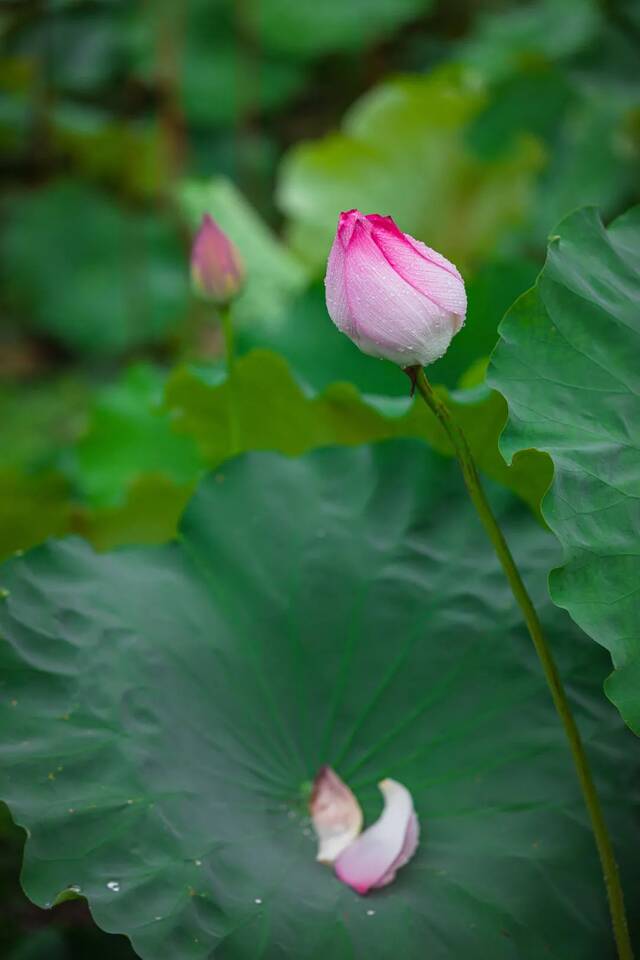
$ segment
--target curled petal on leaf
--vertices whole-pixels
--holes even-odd
[[[362,827],[362,811],[353,793],[336,773],[329,766],[323,766],[315,778],[310,803],[310,811],[314,828],[318,838],[319,844],[316,860],[330,865],[358,835]]]
[[[398,869],[409,861],[417,848],[419,836],[419,827],[411,795],[403,785],[391,779],[385,779],[378,784],[385,801],[385,807],[379,819],[344,850],[335,862],[335,871],[340,880],[362,894],[366,894],[370,889],[382,887],[393,881]]]

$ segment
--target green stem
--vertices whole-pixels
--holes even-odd
[[[225,304],[219,310],[225,345],[225,352],[227,367],[227,372],[230,377],[234,365],[235,357],[234,332],[230,304]]]
[[[224,336],[227,373],[228,410],[228,419],[230,443],[230,452],[232,456],[239,452],[240,448],[239,437],[239,426],[236,412],[234,374],[235,359],[234,332],[230,303],[220,307],[220,318]]]
[[[406,370],[427,405],[441,423],[451,442],[461,468],[467,490],[496,552],[524,618],[540,662],[555,706],[565,731],[592,826],[604,877],[619,960],[633,960],[633,951],[628,930],[622,887],[612,845],[583,744],[552,654],[545,638],[541,624],[506,541],[484,493],[471,451],[464,435],[443,400],[435,394],[422,368],[413,367]]]

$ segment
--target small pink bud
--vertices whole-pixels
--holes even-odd
[[[411,795],[403,785],[391,779],[386,779],[378,783],[386,804],[383,812],[377,821],[342,851],[335,863],[335,871],[339,879],[361,894],[365,894],[371,889],[382,887],[392,882],[398,869],[409,861],[417,848],[419,836],[419,827]]]
[[[241,257],[235,245],[209,214],[205,214],[192,246],[191,261],[191,271],[192,285],[198,294],[220,306],[226,304],[238,295],[244,283],[245,272]]]
[[[336,773],[329,766],[323,766],[314,781],[310,804],[310,811],[314,828],[318,838],[319,844],[316,860],[330,865],[338,856],[360,833],[363,819],[361,809],[353,793]]]
[[[390,360],[403,368],[432,363],[445,353],[452,339],[464,323],[467,302],[463,280],[455,266],[435,251],[399,230],[392,218],[374,214],[364,215],[355,209],[340,215],[336,236],[329,256],[325,282],[328,313],[338,329],[352,339],[365,354]]]

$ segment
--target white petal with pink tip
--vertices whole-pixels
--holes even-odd
[[[365,894],[371,889],[384,886],[393,881],[398,869],[409,861],[417,848],[419,836],[419,827],[410,792],[401,784],[391,779],[385,779],[378,784],[385,801],[385,807],[379,819],[347,847],[343,851],[335,862],[335,871],[340,880],[361,894]]]
[[[319,845],[316,860],[331,865],[347,846],[352,843],[361,831],[363,819],[361,809],[353,793],[336,773],[329,766],[323,766],[315,779],[310,804],[310,811],[315,831],[319,841]]]

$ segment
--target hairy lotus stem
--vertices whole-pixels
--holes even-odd
[[[442,399],[435,394],[422,368],[415,366],[405,368],[405,372],[420,395],[446,431],[458,460],[469,495],[492,543],[508,580],[513,594],[521,610],[543,670],[545,678],[568,741],[595,838],[604,877],[619,960],[633,960],[633,951],[629,935],[622,888],[615,856],[598,795],[581,738],[560,677],[537,614],[516,565],[507,543],[486,497],[466,438]]]

